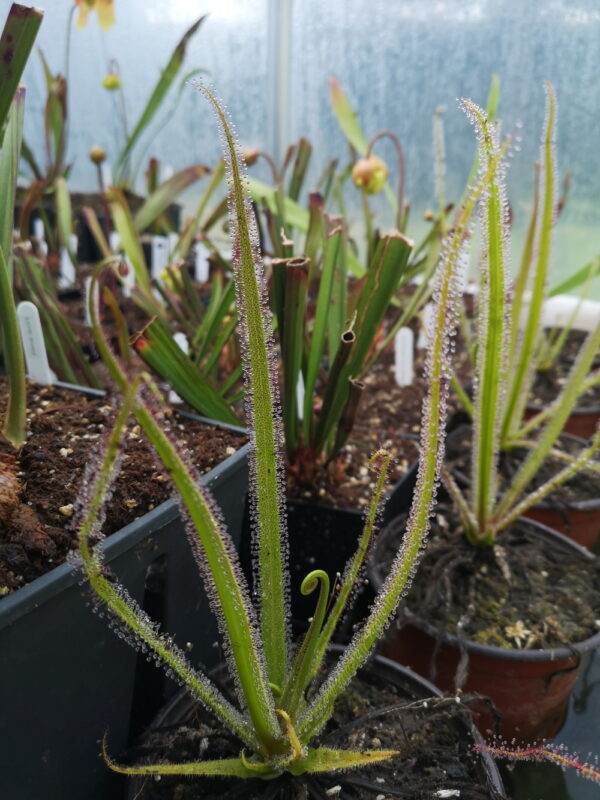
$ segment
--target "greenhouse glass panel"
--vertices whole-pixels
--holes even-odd
[[[123,109],[127,128],[131,131],[142,111],[159,76],[184,32],[203,14],[209,14],[196,34],[190,39],[183,66],[169,94],[142,139],[133,159],[137,173],[143,175],[149,156],[156,156],[169,172],[195,163],[212,164],[220,153],[216,129],[207,107],[190,87],[182,86],[184,77],[194,70],[202,71],[193,77],[214,84],[235,118],[239,134],[245,144],[270,148],[266,86],[268,49],[266,43],[267,0],[224,0],[218,3],[208,3],[197,0],[159,0],[151,3],[135,0],[115,4],[116,23],[106,32],[99,27],[95,13],[90,14],[88,24],[82,30],[69,23],[72,5],[61,0],[48,0],[44,5],[45,14],[37,43],[43,52],[53,74],[65,72],[66,42],[70,41],[69,72],[69,133],[67,161],[73,164],[69,186],[75,190],[90,190],[96,187],[95,169],[87,156],[90,146],[96,144],[105,148],[110,164],[123,145]],[[44,164],[43,113],[45,98],[45,83],[40,59],[34,54],[29,63],[25,77],[28,92],[25,131],[26,140],[37,158]],[[124,103],[118,91],[110,92],[102,87],[102,80],[111,69],[120,72]]]
[[[433,115],[436,108],[444,106],[447,200],[458,201],[472,164],[474,144],[469,124],[457,106],[457,98],[468,97],[484,105],[493,73],[501,80],[500,118],[504,132],[518,134],[522,140],[515,148],[507,179],[517,240],[521,239],[532,201],[533,165],[538,156],[545,106],[543,85],[546,78],[553,82],[559,102],[557,142],[560,177],[571,171],[571,193],[554,238],[553,283],[593,257],[599,250],[597,198],[600,166],[596,121],[600,107],[600,85],[596,79],[600,68],[600,11],[596,0],[497,3],[484,0],[467,3],[456,0],[390,2],[386,0],[354,0],[326,4],[313,0],[295,3],[292,29],[290,136],[307,136],[315,146],[320,164],[345,153],[347,146],[330,108],[327,81],[335,75],[348,95],[368,137],[383,129],[391,129],[401,138],[405,151],[408,201],[412,204],[410,233],[418,234],[424,210],[434,207]],[[382,140],[375,148],[389,162],[393,180],[395,159],[391,145]],[[390,208],[383,204],[380,211],[392,223]]]

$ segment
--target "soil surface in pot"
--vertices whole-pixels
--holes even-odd
[[[577,501],[597,500],[600,495],[600,475],[589,471],[581,471],[549,494],[544,501],[558,507],[564,508]],[[446,453],[445,459],[451,470],[459,473],[469,479],[470,475],[472,436],[472,425],[464,424],[455,429],[447,438]],[[500,493],[510,485],[528,454],[526,450],[517,448],[513,450],[501,453],[499,462],[500,480]],[[544,461],[527,487],[527,493],[534,491],[553,477],[564,468],[565,463],[552,456],[548,456]],[[578,441],[570,437],[561,437],[557,445],[570,455],[577,455],[586,444],[582,441]]]
[[[543,408],[557,397],[567,380],[569,373],[586,338],[587,334],[582,331],[573,330],[568,334],[567,339],[558,359],[548,370],[538,371],[531,392],[531,406]],[[600,407],[600,385],[596,385],[583,394],[575,405],[579,409]],[[600,368],[600,353],[594,360],[592,369]]]
[[[457,516],[451,506],[439,503],[432,521],[432,531],[414,583],[407,598],[408,609],[438,628],[456,635],[462,639],[503,648],[543,649],[561,647],[584,640],[597,633],[600,626],[600,559],[587,561],[561,548],[554,548],[533,535],[526,521],[519,521],[501,533],[493,547],[474,547],[467,542]],[[385,576],[401,541],[405,520],[398,518],[394,531],[378,554],[378,567]],[[399,611],[399,624],[403,620]]]
[[[28,384],[28,437],[24,446],[16,453],[5,440],[0,440],[0,474],[5,481],[6,495],[0,494],[0,595],[7,594],[62,563],[76,546],[76,531],[73,524],[74,508],[85,486],[85,466],[99,462],[99,449],[116,416],[116,407],[110,397],[98,398],[52,386],[45,387]],[[172,489],[150,445],[134,419],[130,418],[124,439],[125,449],[122,465],[107,511],[104,535],[112,534],[172,496]],[[237,450],[246,440],[240,434],[173,415],[170,424],[171,434],[187,448],[192,462],[200,473],[207,472]],[[0,379],[0,418],[4,413],[7,399],[5,379]]]
[[[307,800],[342,797],[350,800],[401,797],[407,800],[430,800],[441,789],[458,791],[461,798],[476,800],[498,796],[481,784],[472,748],[474,743],[468,731],[469,717],[455,699],[432,698],[415,700],[405,689],[391,685],[380,678],[370,675],[354,680],[345,694],[336,703],[333,716],[320,739],[323,746],[351,749],[396,749],[400,754],[388,761],[348,771],[297,777],[285,775],[273,781],[174,777],[146,778],[142,792],[136,795],[136,800],[216,800],[222,798]],[[160,761],[179,762],[239,756],[241,743],[219,729],[208,713],[194,705],[180,728],[171,726],[149,731],[142,743],[129,754],[135,763]]]
[[[404,387],[397,386],[394,376],[394,356],[391,350],[385,351],[363,380],[365,387],[354,426],[347,442],[340,454],[327,468],[316,473],[312,485],[308,486],[298,481],[292,468],[288,475],[287,490],[290,497],[310,500],[338,508],[364,510],[368,505],[377,480],[377,473],[369,470],[367,465],[374,452],[384,446],[391,452],[393,460],[390,469],[388,486],[395,484],[418,458],[422,408],[428,385],[425,373],[425,351],[417,348],[414,367],[415,377],[412,385]],[[456,356],[454,367],[461,381],[466,380],[469,373],[466,352]],[[448,416],[463,408],[453,392],[448,399]]]

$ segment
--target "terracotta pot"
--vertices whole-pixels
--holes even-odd
[[[369,676],[397,687],[415,700],[422,700],[433,697],[443,697],[441,690],[413,671],[381,656],[375,656],[358,674],[368,681]],[[377,795],[376,787],[366,781],[363,793],[359,780],[345,785],[344,775],[358,776],[357,769],[349,772],[325,773],[322,786],[317,775],[313,776],[303,796],[314,800],[324,798],[329,794],[325,789],[335,783],[344,785],[341,793],[335,796],[355,799],[373,800]],[[162,728],[174,728],[184,725],[198,707],[187,690],[181,690],[159,713],[150,727],[150,731]],[[506,800],[507,797],[500,774],[493,759],[486,753],[479,753],[477,768],[478,788],[487,790],[486,796],[491,800]],[[143,800],[145,779],[137,776],[129,780],[124,800]],[[218,686],[227,674],[227,668],[221,664],[212,674]],[[475,744],[481,744],[483,740],[474,726],[465,724],[465,732],[469,732]],[[329,649],[332,654],[341,655],[346,647],[332,644]],[[394,787],[386,786],[385,793],[394,796],[402,794]],[[275,794],[266,790],[275,782],[268,782],[263,791],[271,797]],[[236,792],[235,797],[241,796],[241,792]],[[371,712],[371,717],[379,712]],[[344,793],[344,789],[348,789],[350,793]],[[383,715],[389,709],[383,709]],[[478,792],[477,797],[483,796]],[[335,742],[329,746],[336,746]]]
[[[507,649],[479,644],[468,640],[461,644],[468,657],[468,676],[462,689],[464,693],[475,693],[491,700],[493,707],[485,700],[475,702],[472,707],[476,714],[476,722],[480,730],[500,734],[507,739],[516,738],[527,742],[555,736],[564,723],[569,699],[575,684],[583,658],[600,644],[600,631],[590,638],[567,647],[542,650]],[[455,677],[461,656],[458,637],[440,630],[417,616],[406,613],[407,624],[386,640],[380,650],[384,655],[406,665],[432,680],[446,692],[455,692]],[[556,531],[531,520],[521,520],[531,526],[531,531],[547,545],[577,554],[585,561],[595,558],[590,552]],[[382,575],[377,567],[377,553],[394,530],[391,524],[381,533],[369,569],[369,576],[376,590],[382,586]]]
[[[600,538],[600,497],[567,503],[555,500],[555,493],[551,493],[542,501],[525,512],[524,517],[537,521],[563,534],[580,545],[592,551],[596,551]],[[576,443],[580,449],[586,446],[586,441],[573,435],[562,433],[559,439]],[[470,485],[468,477],[456,469],[453,474],[461,487]],[[449,438],[456,434],[459,425],[464,423],[464,418],[456,416],[457,421],[453,420],[450,424]]]
[[[565,535],[570,539],[591,550],[595,551],[600,539],[600,496],[594,499],[575,501],[569,504],[555,502],[552,493],[541,502],[527,511],[524,516],[537,521]],[[572,435],[563,433],[560,438],[576,443],[581,448],[585,447],[586,441],[582,438]]]
[[[583,501],[566,507],[554,505],[547,502],[543,502],[533,507],[524,515],[529,519],[535,520],[549,527],[564,533],[570,539],[590,550],[597,552],[598,544],[600,540],[600,497],[595,500]]]
[[[596,406],[591,406],[587,407],[575,407],[564,425],[563,432],[587,440],[595,433],[600,417],[600,407]],[[524,418],[529,419],[536,415],[541,409],[534,406],[528,405],[525,412]]]

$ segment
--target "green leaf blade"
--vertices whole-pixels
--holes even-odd
[[[144,202],[134,218],[134,225],[138,233],[146,230],[175,199],[187,188],[195,182],[209,173],[209,168],[202,165],[196,165],[181,170],[162,183]]]
[[[16,3],[12,3],[0,40],[0,131],[3,126],[30,54],[43,18],[43,11]]]

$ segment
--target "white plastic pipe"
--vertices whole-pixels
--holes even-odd
[[[569,295],[557,295],[544,301],[542,309],[541,323],[543,327],[564,327],[570,323],[573,314],[579,305],[573,326],[574,330],[589,331],[594,330],[600,322],[600,302],[589,300],[580,301],[577,297]],[[531,293],[524,293],[524,301],[520,321],[520,327],[524,328],[528,318]]]

